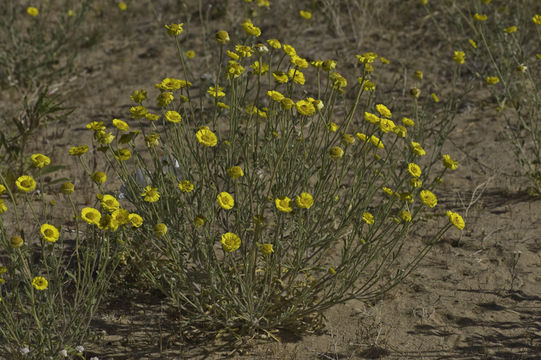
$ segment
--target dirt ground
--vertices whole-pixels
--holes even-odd
[[[216,359],[220,358],[263,359],[541,359],[541,198],[528,195],[526,179],[521,176],[509,142],[502,134],[506,122],[494,109],[495,105],[489,94],[478,92],[471,95],[458,117],[446,148],[460,163],[459,170],[448,176],[437,194],[440,202],[464,215],[467,226],[463,232],[452,230],[433,249],[409,278],[382,298],[370,303],[352,301],[335,307],[325,313],[324,327],[318,331],[305,333],[281,332],[275,334],[280,341],[260,337],[238,340],[226,337],[218,340],[186,341],[175,333],[165,306],[165,300],[156,294],[143,292],[139,296],[127,298],[121,294],[105,303],[102,311],[92,325],[97,337],[87,355],[107,359]],[[213,55],[200,50],[203,30],[196,14],[185,14],[179,4],[167,6],[165,1],[156,8],[164,17],[158,20],[149,12],[148,4],[130,4],[127,13],[114,12],[101,18],[112,22],[98,46],[82,53],[79,59],[80,73],[70,81],[60,84],[74,94],[68,103],[78,109],[60,129],[47,129],[46,133],[62,131],[62,136],[36,139],[35,149],[48,148],[54,162],[68,165],[70,174],[79,174],[74,180],[84,185],[83,174],[74,160],[66,156],[68,147],[90,141],[84,125],[91,121],[111,121],[113,117],[126,118],[131,104],[128,94],[139,88],[149,89],[166,76],[181,76],[174,43],[165,35],[160,23],[190,17],[182,37],[184,48],[196,50],[197,57],[189,63],[202,76]],[[385,17],[379,14],[355,36],[345,30],[341,33],[316,12],[311,26],[300,26],[297,34],[286,32],[283,26],[289,20],[277,17],[278,9],[270,10],[273,16],[262,25],[263,37],[287,40],[304,56],[355,60],[354,55],[366,51],[374,51],[391,60],[390,71],[399,78],[406,71],[410,79],[414,70],[421,69],[425,74],[424,83],[444,94],[450,71],[450,47],[440,42],[415,1],[409,6],[401,4],[389,20],[390,26],[384,25]],[[424,233],[412,233],[409,241],[411,254],[423,245]],[[219,18],[205,31],[211,36],[218,28],[229,28],[229,17]],[[10,100],[4,91],[3,104]],[[290,4],[286,9],[290,13],[294,7]],[[81,205],[89,200],[81,197]]]

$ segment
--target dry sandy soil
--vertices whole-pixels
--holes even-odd
[[[231,338],[197,341],[198,334],[178,336],[165,308],[165,300],[156,294],[143,292],[134,298],[120,294],[103,304],[103,310],[92,324],[97,337],[88,354],[104,359],[184,359],[188,358],[293,359],[541,359],[541,198],[528,196],[526,179],[521,177],[509,143],[503,135],[505,122],[494,110],[495,104],[488,93],[476,92],[468,98],[456,121],[446,149],[460,161],[460,168],[446,179],[438,194],[440,202],[464,215],[467,227],[463,232],[449,231],[408,279],[381,298],[369,303],[354,301],[339,305],[325,313],[324,326],[318,331],[303,333],[282,331],[276,334],[280,342],[260,337],[238,340]],[[89,140],[84,125],[90,121],[110,121],[113,117],[126,118],[130,104],[129,94],[135,89],[149,88],[166,76],[181,76],[173,42],[165,34],[160,24],[178,19],[186,21],[183,43],[186,49],[194,49],[198,55],[191,65],[196,73],[203,74],[212,57],[201,49],[202,28],[197,12],[186,13],[179,4],[168,6],[164,2],[157,4],[157,12],[164,17],[157,20],[146,3],[130,4],[127,13],[113,11],[94,21],[106,21],[102,39],[96,47],[82,52],[79,61],[81,71],[74,80],[60,85],[73,94],[67,104],[78,107],[67,123],[58,125],[63,135],[47,142],[39,136],[34,146],[53,155],[53,162],[67,164],[70,172],[80,174],[76,180],[83,185],[82,174],[74,160],[65,156],[69,147]],[[363,26],[363,19],[358,20],[360,34],[353,35],[343,13],[343,32],[317,12],[310,26],[279,16],[283,5],[287,14],[294,14],[294,6],[281,1],[272,8],[262,26],[264,38],[288,39],[303,56],[354,60],[354,54],[366,51],[375,51],[391,60],[389,82],[420,69],[425,73],[424,84],[444,95],[450,72],[450,47],[439,39],[416,1],[405,1],[386,19],[385,8]],[[231,13],[210,22],[206,32],[211,35],[219,28],[229,28],[229,18],[243,18]],[[426,233],[412,233],[408,244],[412,253],[422,245]],[[284,30],[289,20],[288,28],[298,29],[297,34]],[[59,129],[47,129],[49,134]],[[89,199],[79,198],[81,204]]]

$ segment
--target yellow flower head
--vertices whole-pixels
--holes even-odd
[[[37,276],[39,277],[34,277],[32,281],[32,285],[36,290],[41,291],[46,290],[48,286],[48,281],[43,277]]]
[[[374,219],[373,215],[369,212],[364,212],[362,218],[367,224],[372,225],[374,223]]]
[[[0,214],[1,214],[5,213],[8,209],[3,199],[0,199]]]
[[[234,166],[230,168],[227,171],[228,176],[232,179],[237,179],[245,175],[241,167],[239,166]]]
[[[133,227],[140,227],[143,223],[143,218],[139,215],[134,213],[130,213],[128,217],[130,222]]]
[[[241,240],[239,236],[231,232],[227,232],[221,236],[221,241],[223,250],[226,252],[232,252],[236,250],[240,247],[241,243]]]
[[[132,154],[130,150],[126,148],[123,148],[119,149],[114,152],[115,158],[121,161],[125,161],[131,158]]]
[[[464,64],[466,55],[464,51],[454,51],[453,57],[453,61],[458,64]]]
[[[139,118],[143,118],[148,113],[147,109],[143,106],[139,105],[140,106],[135,106],[130,108],[130,113],[132,117],[132,118],[136,119]]]
[[[174,111],[167,111],[165,114],[165,116],[166,120],[173,123],[177,123],[181,122],[182,118],[182,117],[178,112]]]
[[[232,195],[226,192],[222,192],[218,194],[217,198],[217,202],[219,206],[226,210],[229,210],[233,208],[235,203]]]
[[[426,155],[426,152],[418,142],[411,141],[411,149],[414,154],[419,156],[423,156]]]
[[[410,222],[412,220],[412,216],[410,212],[406,210],[402,211],[401,211],[399,215],[400,215],[401,219],[406,222]]]
[[[314,202],[312,195],[306,192],[302,192],[301,194],[296,197],[296,203],[299,208],[301,208],[308,209],[312,207]]]
[[[292,109],[295,104],[293,100],[289,98],[285,98],[280,101],[280,103],[281,107],[285,110],[289,110]]]
[[[160,107],[165,107],[171,103],[174,99],[172,92],[162,92],[157,98],[157,105]]]
[[[486,14],[481,14],[477,13],[474,15],[474,19],[478,21],[482,22],[486,21],[488,17],[487,16]]]
[[[372,124],[379,124],[379,123],[381,120],[378,116],[372,113],[366,112],[364,114],[364,119],[368,122]]]
[[[44,224],[42,225],[41,226],[40,231],[44,239],[45,240],[52,243],[56,242],[59,238],[59,230],[54,226],[50,224]]]
[[[508,34],[511,34],[517,31],[517,26],[511,26],[509,27],[504,29],[504,32]]]
[[[119,225],[126,225],[126,224],[130,223],[130,219],[129,215],[130,215],[129,211],[121,208],[116,209],[111,215],[111,222],[115,222]]]
[[[191,59],[195,58],[196,54],[194,50],[190,50],[186,51],[186,54],[187,58]]]
[[[476,42],[472,39],[470,38],[468,41],[471,46],[475,49],[477,48],[477,46]]]
[[[465,226],[465,223],[462,217],[457,213],[453,212],[449,210],[449,211],[445,212],[448,217],[451,224],[455,226],[458,230],[463,230]]]
[[[178,23],[180,24],[170,24],[163,26],[166,28],[168,36],[176,36],[180,35],[183,31],[183,23]]]
[[[437,198],[435,194],[428,190],[421,190],[419,194],[420,199],[422,203],[432,208],[436,206],[437,204]]]
[[[110,213],[114,212],[116,210],[120,207],[120,205],[118,201],[114,196],[107,194],[101,198],[100,203],[102,209]]]
[[[420,94],[421,94],[421,90],[419,88],[415,87],[414,87],[410,89],[409,94],[412,98],[416,99],[419,98]]]
[[[382,149],[384,148],[384,144],[383,143],[379,138],[374,135],[373,134],[370,138],[371,143],[376,147],[380,149]]]
[[[292,56],[296,55],[296,51],[294,47],[290,45],[286,44],[283,44],[283,49],[286,54],[290,56]]]
[[[273,100],[277,102],[279,102],[285,98],[285,96],[279,92],[274,90],[268,90],[267,93],[268,96]]]
[[[19,190],[23,192],[28,193],[32,191],[36,188],[36,182],[32,177],[27,175],[24,175],[16,179],[16,185]]]
[[[305,116],[310,116],[314,114],[316,110],[314,106],[310,101],[304,100],[300,100],[295,103],[296,110],[301,114]]]
[[[452,159],[449,154],[444,154],[442,157],[444,167],[445,167],[452,170],[456,170],[458,167],[458,162]]]
[[[353,135],[346,133],[347,134],[343,134],[341,140],[342,144],[346,145],[346,146],[354,144],[356,139],[355,138]]]
[[[0,195],[1,195],[6,192],[7,189],[4,185],[0,184]]]
[[[219,44],[223,45],[227,44],[230,40],[230,38],[228,32],[224,30],[219,30],[215,35],[215,39]]]
[[[246,34],[249,35],[257,37],[261,35],[261,30],[252,23],[251,20],[247,19],[242,25],[242,27]]]
[[[88,151],[88,146],[84,145],[80,145],[82,146],[71,147],[69,151],[69,154],[72,156],[80,156],[84,154]]]
[[[97,184],[102,184],[107,181],[107,177],[105,173],[101,171],[97,171],[91,175],[91,179]]]
[[[197,137],[198,142],[205,146],[209,147],[213,147],[217,145],[217,138],[215,134],[213,132],[206,128],[201,128],[203,129],[198,130],[196,134],[196,139]]]
[[[182,181],[178,183],[178,186],[181,191],[187,193],[193,191],[194,187],[193,183],[191,181],[187,180],[182,180]]]
[[[286,196],[285,197],[277,198],[275,200],[275,205],[276,207],[279,211],[288,213],[292,211],[293,210],[292,206],[292,202],[290,198]]]
[[[167,232],[168,228],[165,224],[161,223],[159,223],[155,225],[154,230],[154,234],[159,237],[160,237],[164,236]]]
[[[269,256],[270,255],[274,252],[273,246],[274,245],[269,243],[265,243],[260,245],[260,249],[261,253],[265,256]]]
[[[408,166],[408,171],[412,176],[417,178],[421,176],[422,172],[421,169],[417,164],[413,163],[409,163]]]
[[[208,94],[215,98],[223,97],[226,95],[224,91],[223,92],[224,88],[220,86],[210,86],[208,90],[207,91]]]
[[[198,215],[194,220],[194,225],[195,227],[199,227],[204,226],[206,222],[206,218],[204,216],[200,215]]]
[[[500,79],[496,76],[488,76],[490,77],[486,77],[486,83],[490,85],[494,85],[498,83],[499,83]]]
[[[141,195],[146,202],[156,202],[159,200],[160,196],[159,191],[158,193],[158,188],[149,186],[148,184],[144,189],[143,193],[141,193]]]
[[[35,17],[39,15],[39,10],[35,7],[31,6],[27,8],[27,14],[33,17]]]
[[[288,77],[294,81],[294,82],[304,86],[305,83],[305,77],[303,73],[300,70],[296,69],[290,69],[288,72]]]
[[[278,39],[270,39],[266,41],[269,45],[270,46],[275,49],[280,49],[282,46]]]
[[[126,11],[127,9],[127,4],[124,2],[119,2],[118,4],[118,8],[122,11]]]
[[[233,60],[232,60],[228,62],[230,63],[229,64],[226,69],[226,74],[228,78],[233,78],[233,79],[238,77],[245,71],[244,67],[237,62]]]
[[[31,155],[31,160],[33,165],[38,168],[42,168],[50,164],[50,158],[44,155],[39,153],[36,153]]]
[[[14,248],[19,248],[23,246],[24,242],[23,238],[21,236],[15,235],[10,238],[10,246]]]
[[[344,153],[343,149],[337,146],[333,146],[329,151],[329,154],[332,159],[337,160],[341,158],[344,154]]]
[[[541,15],[539,14],[537,14],[532,17],[532,21],[537,25],[541,25]]]
[[[81,218],[86,222],[91,225],[99,225],[99,223],[101,218],[101,214],[97,209],[89,207],[86,207],[82,209],[81,214]]]
[[[424,76],[423,72],[420,70],[416,70],[414,73],[414,77],[419,80],[422,80]]]
[[[412,119],[405,117],[401,119],[403,120],[402,121],[405,126],[410,127],[414,126],[415,124],[415,123]]]
[[[396,126],[395,124],[392,120],[384,119],[382,118],[379,123],[380,130],[384,133],[387,133],[394,130]]]
[[[303,19],[310,20],[312,16],[312,13],[308,11],[299,10],[301,11],[299,13],[300,15]]]
[[[133,101],[136,103],[142,103],[147,97],[147,92],[144,90],[135,90],[131,95],[130,97],[132,101]]]
[[[285,73],[281,71],[274,71],[272,74],[275,81],[281,84],[287,83],[289,80],[289,78],[286,73]]]
[[[114,127],[121,131],[129,131],[129,125],[125,122],[121,120],[117,119],[113,119],[112,123]]]

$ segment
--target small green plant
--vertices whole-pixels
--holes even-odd
[[[103,122],[92,122],[86,126],[94,132],[95,145],[122,184],[120,195],[144,218],[143,235],[129,240],[131,259],[147,281],[167,295],[178,309],[182,326],[199,326],[217,330],[267,331],[284,326],[300,326],[313,320],[313,315],[348,299],[366,299],[382,295],[409,274],[432,246],[452,226],[462,229],[465,223],[457,213],[446,211],[450,221],[432,231],[433,238],[412,258],[398,264],[409,230],[425,223],[427,209],[436,207],[437,197],[432,191],[446,171],[458,165],[449,155],[437,158],[441,170],[429,172],[420,168],[425,151],[422,145],[424,132],[415,130],[415,122],[422,119],[404,117],[399,125],[390,119],[397,114],[377,100],[375,79],[388,61],[371,52],[358,55],[358,80],[349,88],[345,77],[336,71],[337,62],[330,59],[309,62],[298,54],[293,46],[271,39],[259,44],[260,29],[247,19],[241,26],[247,35],[242,43],[229,48],[230,35],[224,30],[216,34],[218,62],[214,79],[200,85],[206,92],[194,97],[192,78],[179,39],[183,31],[182,24],[166,24],[167,33],[175,38],[185,79],[166,78],[157,84],[156,103],[160,112],[150,111],[147,90],[136,90],[131,97],[135,104],[129,111],[133,121],[142,125],[135,130],[125,121],[113,119],[113,132]],[[309,78],[318,80],[309,87]]]

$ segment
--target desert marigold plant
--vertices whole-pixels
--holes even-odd
[[[165,28],[178,47],[183,71],[157,82],[159,112],[150,120],[146,114],[153,105],[151,91],[137,90],[132,94],[133,106],[126,115],[126,127],[115,118],[111,126],[131,132],[102,143],[99,134],[110,130],[92,126],[94,144],[122,185],[114,195],[135,212],[128,220],[142,235],[125,239],[130,259],[136,263],[145,281],[162,291],[179,310],[182,325],[262,331],[293,324],[310,323],[316,313],[349,299],[369,299],[385,293],[411,272],[434,243],[451,227],[462,228],[458,213],[451,213],[433,234],[433,239],[397,271],[399,254],[408,233],[424,219],[427,212],[438,211],[445,217],[445,211],[439,209],[435,179],[456,165],[450,157],[434,156],[417,127],[416,121],[422,123],[418,115],[392,106],[378,97],[375,74],[389,61],[372,52],[358,55],[358,80],[351,83],[337,71],[339,64],[331,59],[309,62],[290,44],[283,44],[277,39],[262,40],[264,35],[250,20],[241,24],[245,38],[236,45],[224,29],[216,33],[218,59],[213,80],[197,95],[188,79],[194,78],[184,63],[179,38],[183,36],[173,24]],[[89,227],[95,224],[115,233],[122,222],[115,202],[101,194],[102,213],[93,208],[83,208],[81,215]],[[130,157],[118,156],[120,149],[130,150]],[[160,139],[151,145],[147,137],[151,134]],[[353,98],[353,102],[346,101],[346,93]],[[433,161],[423,159],[428,153]]]

